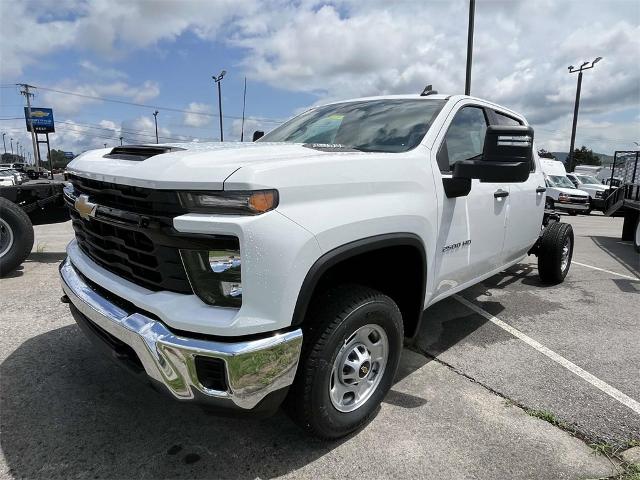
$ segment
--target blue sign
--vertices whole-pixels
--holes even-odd
[[[31,107],[31,122],[29,121],[28,110],[25,106],[25,116],[27,131],[31,131],[30,122],[33,126],[33,131],[37,133],[50,133],[55,132],[53,113],[52,109],[48,108],[41,108]]]
[[[64,157],[69,159],[73,159],[74,157],[74,153],[72,152],[64,152]]]

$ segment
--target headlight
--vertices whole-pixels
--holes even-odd
[[[228,249],[210,250],[191,250],[181,249],[180,254],[190,282],[195,294],[203,301],[210,305],[229,307],[240,307],[242,302],[241,261],[239,243],[235,238],[236,247]]]
[[[603,196],[603,191],[596,191],[595,193],[595,197],[598,198]]]
[[[260,190],[258,191],[232,191],[210,192],[179,192],[179,197],[183,206],[193,212],[221,214],[258,215],[277,208],[279,198],[277,190]]]

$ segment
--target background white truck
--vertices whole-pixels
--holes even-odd
[[[576,188],[567,176],[567,173],[562,162],[555,160],[540,158],[541,167],[544,174],[545,183],[547,188],[546,195],[546,208],[564,211],[572,215],[579,213],[589,213],[592,208],[589,201],[589,194]]]
[[[602,211],[604,207],[604,201],[606,193],[609,189],[609,187],[593,176],[587,173],[578,172],[577,168],[575,172],[567,173],[567,178],[571,181],[575,188],[585,192],[589,194],[589,201],[591,209]]]
[[[573,250],[572,226],[554,221],[544,213],[544,176],[533,150],[533,131],[522,116],[490,102],[466,96],[408,95],[359,99],[312,108],[253,143],[184,144],[115,147],[83,153],[68,166],[71,187],[65,191],[76,235],[60,268],[63,291],[76,321],[97,346],[130,370],[176,398],[239,411],[272,411],[284,401],[287,411],[305,429],[323,438],[337,438],[355,430],[369,419],[391,387],[405,339],[415,337],[425,308],[520,261],[528,254],[537,254],[540,278],[549,284],[563,281],[569,269]]]

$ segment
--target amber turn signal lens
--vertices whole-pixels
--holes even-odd
[[[248,204],[250,208],[254,211],[258,213],[263,213],[273,209],[277,206],[277,193],[272,190],[266,190],[253,193],[249,198]]]

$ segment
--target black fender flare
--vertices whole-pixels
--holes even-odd
[[[427,260],[425,247],[423,241],[417,234],[408,233],[393,233],[377,235],[357,240],[337,247],[322,255],[312,266],[307,273],[300,289],[293,314],[291,326],[298,326],[303,322],[310,302],[316,287],[324,274],[332,267],[348,259],[358,255],[388,247],[405,246],[417,248],[422,260],[421,297],[418,313],[418,322],[423,310],[426,291],[427,269]]]

